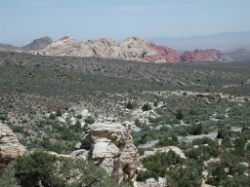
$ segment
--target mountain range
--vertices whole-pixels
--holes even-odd
[[[240,32],[236,33],[221,33],[212,35],[176,38],[159,37],[146,40],[135,37],[129,37],[119,43],[107,38],[102,38],[98,40],[77,41],[70,37],[66,36],[54,42],[49,36],[39,38],[34,40],[30,43],[22,47],[17,47],[6,44],[0,44],[0,51],[6,51],[30,53],[35,55],[56,56],[67,56],[90,57],[95,57],[119,59],[137,61],[167,63],[190,62],[214,62],[243,61],[250,59],[250,32]]]
[[[42,49],[46,47],[54,41],[49,37],[47,36],[44,37],[40,37],[42,38],[35,39],[30,43],[22,47],[17,47],[12,45],[6,44],[4,44],[0,43],[0,51],[18,52],[25,52],[27,53],[34,50],[38,50]]]

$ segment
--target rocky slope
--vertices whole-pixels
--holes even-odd
[[[24,46],[23,49],[28,50],[40,50],[46,47],[54,41],[49,37],[41,37],[43,38],[39,38],[32,41],[31,43]]]
[[[3,170],[9,163],[11,161],[17,157],[24,154],[25,152],[25,148],[19,142],[16,136],[12,131],[12,130],[5,125],[1,123],[0,124],[0,174],[2,169]]]
[[[201,50],[197,49],[193,51],[188,51],[184,52],[181,56],[182,61],[187,62],[221,62],[229,62],[231,59],[218,50],[213,49]]]
[[[233,59],[239,61],[248,61],[250,58],[250,46],[246,46],[246,47],[241,48],[227,52],[226,55],[227,55]]]
[[[25,52],[25,50],[21,48],[17,47],[7,44],[0,43],[0,51],[9,52]]]

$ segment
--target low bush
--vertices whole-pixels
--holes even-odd
[[[131,110],[135,108],[136,107],[136,103],[132,101],[130,101],[126,104],[126,108]]]
[[[148,103],[144,104],[142,107],[142,111],[147,111],[152,110],[152,106]]]
[[[174,152],[172,151],[167,152],[169,153],[159,153],[154,156],[152,156],[143,160],[143,164],[146,169],[147,167],[147,170],[139,173],[138,178],[139,181],[144,181],[145,179],[153,177],[153,178],[164,177],[166,173],[166,170],[169,166],[182,163],[185,161],[182,158]]]
[[[56,157],[41,151],[37,151],[29,155],[17,158],[16,163],[15,161],[14,167],[16,172],[15,175],[22,186],[28,187],[39,186],[39,181],[45,187],[57,186],[61,183],[62,183],[57,176],[55,176],[56,167],[55,162],[56,164]]]

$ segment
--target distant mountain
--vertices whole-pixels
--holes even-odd
[[[215,50],[197,50],[186,52],[182,55],[181,55],[174,49],[161,45],[156,45],[155,43],[145,40],[140,39],[136,37],[127,37],[123,42],[118,43],[110,39],[104,38],[98,40],[78,41],[73,39],[69,37],[62,37],[59,41],[54,42],[44,49],[33,52],[33,54],[49,56],[67,56],[90,57],[97,57],[118,59],[125,60],[142,61],[146,62],[167,63],[192,62],[227,62],[231,60],[231,59],[219,51],[214,49]]]
[[[38,50],[42,49],[46,47],[54,41],[49,37],[41,37],[43,38],[39,38],[34,40],[29,44],[23,47],[23,49],[30,50]]]
[[[248,61],[246,60],[250,61],[250,45],[247,47],[236,49],[226,53],[228,56],[237,61]]]
[[[24,52],[24,49],[17,47],[7,44],[1,44],[0,42],[0,51],[11,52]]]
[[[43,38],[39,38],[34,40],[30,43],[26,45],[23,47],[18,47],[7,44],[1,44],[0,42],[0,51],[13,52],[24,52],[29,53],[27,52],[33,51],[40,50],[45,48],[54,41],[49,37],[41,37]]]
[[[241,48],[245,48],[244,47],[249,45],[250,43],[250,31],[248,32],[225,32],[216,34],[186,37],[173,38],[171,37],[153,37],[148,39],[158,44],[170,46],[171,47],[179,50],[180,51],[199,49],[208,49],[213,48],[218,49],[224,52],[226,52]]]

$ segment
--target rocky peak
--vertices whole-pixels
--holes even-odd
[[[34,40],[29,44],[23,47],[23,49],[30,50],[40,50],[45,48],[54,41],[49,37],[47,36],[40,38]]]

